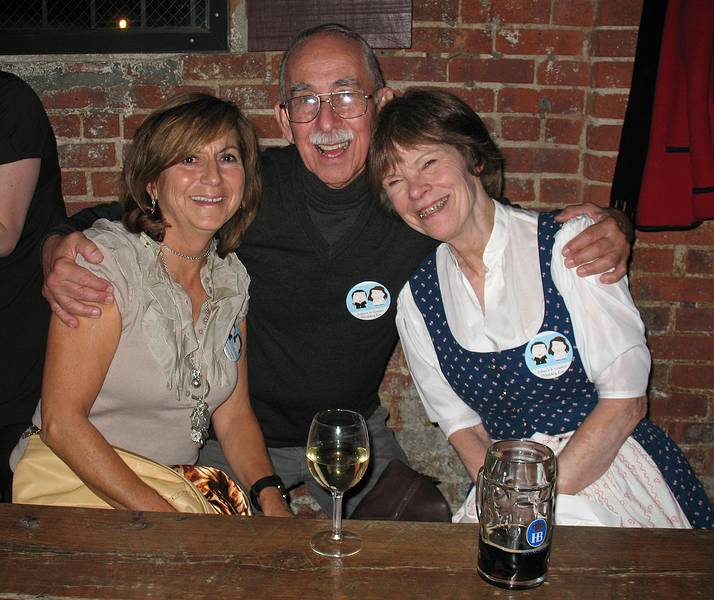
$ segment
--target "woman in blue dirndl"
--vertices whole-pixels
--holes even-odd
[[[490,444],[497,439],[530,438],[550,446],[558,456],[556,519],[558,523],[654,527],[713,527],[711,503],[679,447],[646,417],[646,392],[650,363],[642,322],[624,281],[606,286],[594,277],[581,278],[565,267],[561,248],[590,222],[584,217],[559,225],[552,215],[518,209],[493,199],[501,198],[503,159],[479,117],[457,97],[441,92],[413,90],[389,103],[379,114],[370,154],[369,173],[373,186],[382,188],[385,201],[411,228],[443,242],[420,266],[399,295],[397,324],[411,374],[430,418],[437,421],[474,479]],[[454,518],[458,521],[475,520],[473,492]]]

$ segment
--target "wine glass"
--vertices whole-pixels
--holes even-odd
[[[361,415],[353,411],[341,409],[329,409],[317,413],[312,421],[307,441],[306,454],[308,467],[318,484],[330,492],[333,498],[333,517],[332,530],[320,532],[311,538],[311,549],[321,555],[331,557],[343,557],[355,554],[361,549],[361,539],[357,534],[342,530],[342,497],[344,492],[357,484],[366,472],[369,460],[369,438],[365,421]]]

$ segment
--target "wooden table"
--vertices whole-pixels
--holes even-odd
[[[360,554],[339,561],[314,555],[307,544],[312,533],[328,525],[328,521],[164,514],[9,505],[0,505],[0,598],[163,598],[326,599],[477,598],[616,598],[644,600],[714,598],[714,531],[690,531],[560,527],[556,529],[548,579],[542,587],[519,592],[498,589],[482,581],[476,573],[476,525],[466,525],[349,521],[347,527],[363,536],[364,546]]]

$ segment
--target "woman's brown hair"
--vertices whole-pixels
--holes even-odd
[[[124,204],[124,223],[128,230],[134,233],[144,232],[156,241],[163,241],[166,225],[162,218],[160,202],[152,213],[152,200],[147,191],[147,185],[157,180],[161,172],[179,162],[226,132],[234,130],[237,135],[240,154],[245,174],[245,181],[241,207],[216,233],[218,254],[222,257],[237,248],[246,229],[256,215],[261,192],[257,138],[252,125],[235,104],[207,94],[191,93],[174,97],[147,116],[135,133],[124,162],[121,197]]]

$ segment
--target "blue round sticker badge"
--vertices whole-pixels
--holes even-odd
[[[524,356],[527,368],[539,378],[548,379],[555,379],[564,373],[571,365],[573,358],[573,343],[560,332],[550,331],[543,331],[530,340],[526,345]]]
[[[352,316],[361,320],[373,320],[382,316],[389,308],[391,304],[391,295],[385,286],[375,281],[364,281],[353,286],[348,292],[345,299],[346,307]]]
[[[526,533],[526,541],[531,547],[536,548],[543,544],[546,539],[548,530],[548,525],[545,519],[540,518],[532,521],[528,526]]]
[[[237,361],[240,357],[242,346],[242,341],[238,322],[236,320],[233,325],[230,333],[224,347],[224,352],[229,360]]]

